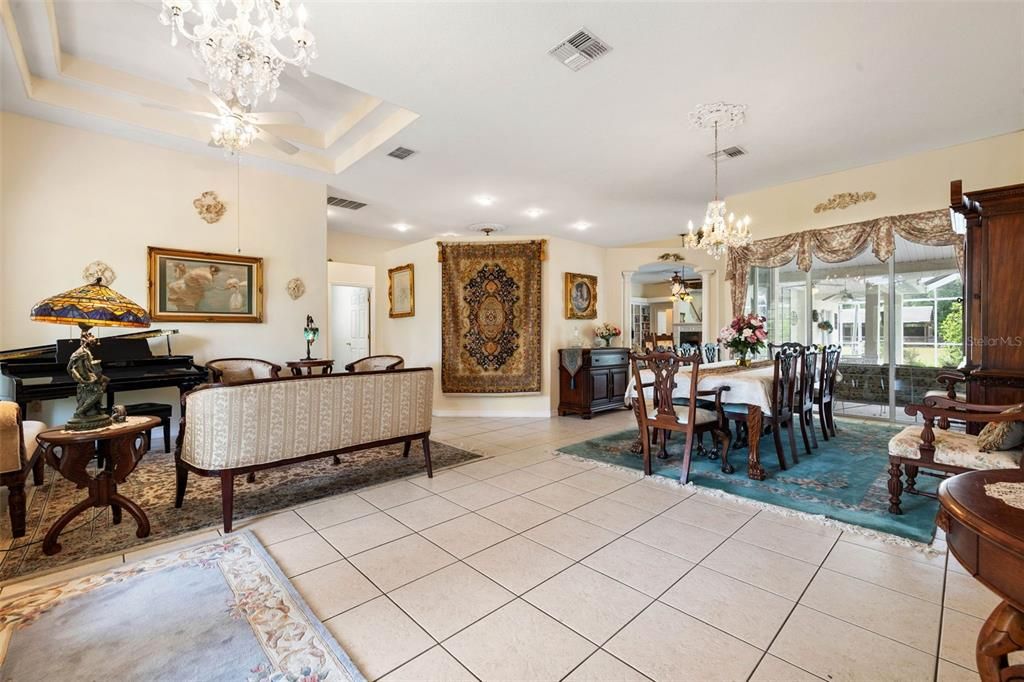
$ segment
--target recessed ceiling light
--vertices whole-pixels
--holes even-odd
[[[545,210],[541,208],[533,207],[534,208],[529,208],[524,211],[525,215],[531,218],[535,219],[544,214]]]
[[[410,225],[405,223],[393,223],[393,228],[401,232],[405,232],[412,228]]]
[[[582,231],[587,229],[591,227],[591,223],[582,220],[574,223],[571,226],[576,229]]]
[[[476,203],[482,206],[491,206],[496,202],[496,198],[490,195],[476,195],[473,199]]]

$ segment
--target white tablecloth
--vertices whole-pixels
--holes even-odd
[[[721,373],[699,376],[698,383],[698,390],[712,390],[721,386],[728,386],[730,390],[722,392],[722,402],[758,405],[766,415],[771,411],[771,395],[774,367],[769,365],[764,367],[740,370],[735,372]],[[681,367],[676,376],[676,386],[673,392],[673,397],[689,398],[690,386],[691,366]],[[701,370],[735,366],[735,360],[701,364]],[[631,405],[636,393],[632,376],[625,395],[626,404]],[[654,381],[654,373],[649,370],[640,370],[641,380],[645,384]],[[653,396],[653,387],[646,387],[645,396],[650,400]]]

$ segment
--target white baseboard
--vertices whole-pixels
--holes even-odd
[[[436,417],[470,417],[493,418],[549,418],[555,415],[555,411],[549,410],[545,411],[539,410],[501,411],[493,410],[477,410],[467,409],[465,410],[435,410],[432,414]]]

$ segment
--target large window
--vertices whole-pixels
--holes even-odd
[[[933,247],[910,243],[898,237],[893,262],[879,263],[869,251],[843,263],[829,264],[815,258],[810,273],[801,272],[794,262],[778,268],[752,268],[748,292],[750,308],[768,317],[770,338],[774,342],[794,341],[819,344],[840,344],[843,349],[841,368],[843,379],[837,387],[839,413],[877,418],[908,419],[902,409],[907,403],[920,402],[926,391],[940,388],[935,378],[942,367],[957,367],[963,356],[962,283],[956,266],[952,247]]]

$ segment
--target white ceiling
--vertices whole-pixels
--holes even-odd
[[[488,220],[509,225],[509,233],[551,233],[603,245],[619,245],[665,238],[680,232],[687,218],[699,218],[712,190],[711,135],[688,127],[686,114],[700,103],[722,100],[748,104],[747,124],[722,135],[722,146],[741,144],[750,156],[722,163],[722,194],[742,192],[1013,131],[1024,127],[1024,3],[585,3],[395,3],[307,1],[321,55],[312,68],[319,76],[420,114],[420,118],[339,175],[312,173],[273,161],[276,168],[321,179],[333,194],[368,203],[361,211],[333,210],[328,220],[332,228],[412,242]],[[160,58],[169,38],[151,6],[105,1],[67,12],[59,2],[65,49],[127,71],[172,83],[187,66],[178,59]],[[614,47],[608,55],[577,73],[548,57],[547,50],[583,25]],[[287,79],[281,102],[304,106],[311,122],[329,113],[334,96],[324,80]],[[4,69],[4,107],[100,130],[104,121],[25,101]],[[201,151],[198,142],[154,134],[154,143]],[[141,16],[128,27],[90,15],[96,5],[108,16]],[[420,152],[403,162],[385,156],[397,144]],[[483,192],[498,198],[491,208],[474,205],[472,197]],[[548,211],[535,221],[522,214],[532,205]],[[106,125],[107,131],[137,137],[141,131]],[[569,226],[580,219],[593,224],[583,233]],[[390,226],[400,221],[414,228],[401,234]]]

